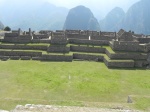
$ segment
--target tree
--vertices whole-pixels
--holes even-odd
[[[4,29],[4,31],[11,31],[11,28],[8,26],[7,25]]]

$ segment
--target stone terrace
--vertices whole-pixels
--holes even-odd
[[[56,30],[55,32],[47,30],[42,30],[39,32],[30,31],[32,30],[29,27],[29,31],[21,31],[21,29],[15,30],[9,33],[5,33],[4,39],[1,39],[0,48],[0,58],[3,62],[9,59],[14,60],[27,60],[52,61],[68,61],[70,62],[76,60],[87,60],[91,61],[104,62],[107,67],[114,68],[135,68],[133,67],[142,68],[149,68],[150,64],[150,40],[149,36],[140,35],[130,31],[128,32],[127,32],[122,29],[117,33],[115,32],[104,32],[76,30]]]

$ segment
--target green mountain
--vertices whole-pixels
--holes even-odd
[[[77,7],[70,9],[70,10],[66,18],[66,19],[63,29],[79,30],[96,30],[94,31],[100,30],[100,28],[99,24],[97,20],[94,16],[90,9],[83,6],[77,6]]]
[[[104,31],[115,31],[116,30],[115,27],[123,18],[125,15],[125,13],[122,8],[116,7],[110,11],[103,20],[100,21],[101,30]]]
[[[128,30],[132,30],[136,32],[134,33],[137,33],[150,34],[150,0],[142,0],[138,2],[131,6],[127,12],[124,18],[119,24],[117,27],[117,29],[122,28],[128,31]]]

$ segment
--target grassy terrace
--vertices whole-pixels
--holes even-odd
[[[39,45],[42,46],[40,45],[45,46],[49,46],[51,44],[45,43],[33,43],[23,44],[15,43],[17,44],[11,43],[6,43],[0,42],[0,45],[24,45],[35,46],[36,45],[37,46]]]
[[[29,103],[38,104],[44,104],[67,105],[84,106],[97,107],[101,107],[114,108],[121,107],[129,109],[138,109],[142,110],[149,111],[150,107],[150,80],[149,82],[150,76],[150,70],[130,69],[109,69],[103,64],[105,63],[84,61],[80,62],[78,61],[68,62],[51,62],[29,61],[23,61],[21,60],[17,61],[9,60],[7,61],[0,61],[0,108],[3,109],[9,109],[7,110],[13,109],[16,105],[20,104],[24,105]],[[133,102],[132,104],[127,104],[127,97],[130,96]]]
[[[12,60],[6,61],[0,61],[0,109],[4,109],[9,110],[14,109],[16,105],[21,104],[42,104],[74,106],[82,106],[114,108],[121,107],[129,109],[137,109],[146,111],[150,111],[150,71],[143,69],[119,69],[108,69],[104,63],[98,62],[85,61],[61,62],[54,62],[28,61],[24,61],[20,60],[16,61]],[[18,50],[0,49],[0,51],[15,51],[38,52],[42,52],[42,54],[57,55],[73,55],[73,53],[94,55],[103,56],[109,61],[125,62],[134,60],[110,60],[106,54],[100,53],[71,52],[63,54],[64,53],[47,53],[46,51],[38,50]],[[31,44],[17,44],[18,45],[38,45],[49,46],[50,44],[35,44],[29,43]],[[103,46],[102,47],[107,49],[111,53],[116,53],[108,46]],[[133,102],[132,104],[127,104],[127,97],[130,96]],[[15,45],[15,44],[5,43],[0,43],[0,44],[11,45]],[[67,44],[68,47],[75,44]],[[88,46],[86,45],[79,45],[82,46]],[[101,47],[101,46],[94,46],[95,47]],[[92,46],[89,45],[89,47],[94,47]]]

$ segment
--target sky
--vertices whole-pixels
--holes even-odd
[[[70,8],[74,7],[78,5],[83,5],[91,9],[93,13],[97,16],[98,16],[98,11],[101,15],[106,16],[106,14],[114,8],[116,7],[120,7],[124,9],[123,10],[126,12],[129,8],[130,6],[139,1],[140,0],[48,0],[49,2],[54,4],[58,6],[64,6],[68,8]]]
[[[126,12],[129,8],[130,6],[139,1],[140,0],[0,0],[0,4],[4,2],[5,1],[14,2],[18,3],[16,2],[30,2],[34,3],[35,2],[48,1],[48,2],[53,4],[57,6],[65,7],[69,9],[73,8],[74,7],[79,5],[83,5],[91,9],[91,10],[94,14],[96,16],[100,15],[105,16],[106,16],[107,13],[111,10],[116,7],[120,7],[124,9],[123,10]]]

